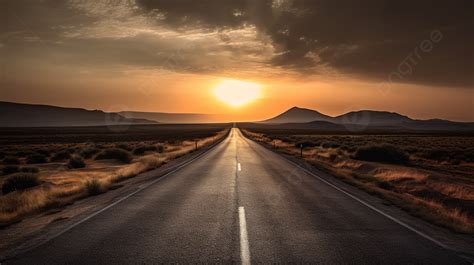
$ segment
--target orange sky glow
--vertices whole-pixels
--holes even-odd
[[[235,79],[231,76],[219,76],[168,73],[149,76],[131,76],[113,80],[91,77],[87,81],[71,79],[65,80],[59,84],[55,83],[38,85],[38,90],[29,91],[29,83],[17,82],[15,93],[1,92],[4,99],[14,101],[57,105],[71,107],[83,107],[89,109],[101,109],[105,111],[117,111],[128,110],[139,111],[218,114],[215,121],[258,121],[274,116],[289,108],[296,106],[314,109],[329,115],[339,115],[353,110],[368,109],[393,111],[421,119],[428,119],[438,117],[455,120],[473,120],[473,95],[470,89],[445,90],[441,88],[403,84],[394,84],[387,90],[381,87],[380,83],[356,80],[318,80],[318,78],[275,77],[265,78],[260,77]],[[213,90],[223,80],[240,80],[261,84],[261,97],[240,106],[232,106],[218,99]],[[158,89],[163,86],[169,88],[165,90]]]
[[[425,20],[431,31],[411,23],[402,30],[393,23],[390,16],[359,17],[355,8],[347,7],[352,13],[351,30],[343,29],[338,21],[339,7],[330,5],[318,7],[316,3],[308,3],[279,0],[260,5],[258,1],[237,5],[235,1],[215,3],[213,12],[205,12],[197,2],[176,6],[171,2],[134,0],[111,3],[107,1],[72,1],[61,3],[51,1],[37,1],[26,5],[12,0],[5,4],[11,12],[5,16],[7,23],[0,30],[0,56],[2,60],[0,82],[0,101],[8,101],[116,111],[137,111],[216,114],[214,121],[256,121],[269,118],[295,106],[310,108],[329,115],[339,115],[349,111],[364,109],[392,111],[418,119],[440,118],[461,121],[474,121],[474,91],[472,75],[472,36],[457,34],[465,30],[463,20],[439,20],[439,14]],[[258,96],[250,96],[232,92],[234,98],[222,99],[229,95],[216,96],[216,87],[226,80],[251,83],[259,87]],[[410,66],[402,63],[414,51],[418,52],[418,60]],[[326,8],[327,16],[317,16],[317,12],[299,11]],[[430,51],[424,53],[420,50],[424,41],[429,41]],[[386,12],[382,1],[372,12]],[[383,25],[383,33],[369,25]],[[291,13],[296,16],[290,21],[283,14]],[[407,23],[419,17],[404,16]],[[399,78],[395,80],[389,78],[394,72]],[[258,93],[250,89],[247,94]]]

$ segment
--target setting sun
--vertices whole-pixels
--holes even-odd
[[[414,1],[252,0],[0,0],[0,264],[128,264],[197,263],[250,264],[254,263],[363,264],[474,264],[474,67],[473,0],[446,1],[424,0]]]
[[[240,81],[238,80],[224,80],[216,85],[214,89],[214,93],[217,98],[223,102],[227,104],[235,107],[243,105],[251,102],[257,99],[261,96],[261,85],[256,83]]]

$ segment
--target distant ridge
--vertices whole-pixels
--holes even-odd
[[[438,119],[424,120],[416,120],[395,112],[379,111],[367,110],[353,111],[334,117],[326,115],[314,110],[296,107],[292,107],[286,111],[270,119],[262,121],[260,123],[278,126],[288,128],[295,128],[334,129],[343,128],[347,130],[396,130],[423,131],[474,131],[474,122],[455,122],[447,120]],[[333,126],[329,125],[328,123],[333,124]]]
[[[156,124],[156,122],[144,119],[133,119],[127,118],[115,113],[108,113],[98,110],[88,110],[80,108],[70,108],[53,106],[47,105],[29,104],[6,102],[0,102],[0,127],[56,127],[79,126],[93,126],[143,124]]]
[[[413,120],[407,116],[402,115],[394,112],[379,111],[365,110],[359,111],[353,111],[333,118],[332,121],[341,124],[348,124],[371,125],[369,124],[376,125],[399,125],[408,122],[412,122]]]
[[[97,126],[168,123],[208,123],[218,119],[217,115],[184,113],[138,112],[131,111],[115,113],[109,113],[99,110],[88,110],[80,108],[71,108],[46,105],[5,102],[0,101],[0,127],[56,127],[79,126]],[[367,130],[384,131],[449,131],[474,132],[474,122],[457,122],[439,119],[418,120],[393,112],[367,110],[353,111],[334,117],[329,116],[314,110],[296,107],[292,107],[286,111],[270,119],[258,123],[262,125],[278,128],[302,129],[340,131],[348,130],[353,131],[363,131]]]
[[[154,121],[161,123],[206,123],[215,119],[214,115],[206,114],[182,113],[175,113],[153,112],[148,112],[126,111],[121,112],[117,113],[127,118],[133,118],[144,119]]]
[[[283,113],[273,118],[261,122],[264,123],[302,123],[314,121],[331,121],[333,118],[314,110],[304,108],[300,108],[295,106],[289,109]]]

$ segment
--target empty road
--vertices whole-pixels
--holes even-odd
[[[440,247],[298,168],[278,155],[243,137],[239,129],[233,129],[228,138],[198,159],[156,183],[126,199],[42,245],[4,263],[7,264],[100,264],[205,263],[259,263],[280,262],[332,264],[465,264],[466,262],[453,253]]]

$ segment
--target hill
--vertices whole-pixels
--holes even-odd
[[[353,111],[333,118],[332,121],[339,124],[348,124],[368,126],[374,125],[377,126],[391,125],[389,126],[400,125],[404,123],[414,122],[411,118],[394,112],[378,111],[364,110],[359,111]]]
[[[143,119],[133,119],[124,117],[116,113],[107,113],[100,110],[88,110],[80,108],[70,108],[45,105],[28,104],[5,102],[0,102],[0,127],[55,127],[78,126],[103,126],[116,125],[139,124],[154,124],[157,122]]]
[[[332,117],[325,115],[317,111],[309,109],[301,108],[296,106],[284,112],[277,116],[267,120],[261,122],[266,123],[276,123],[274,124],[281,123],[303,123],[315,121],[332,121]]]
[[[338,130],[344,127],[344,130],[355,131],[375,130],[380,131],[474,131],[474,123],[470,122],[456,122],[438,119],[424,120],[416,120],[404,115],[393,112],[367,110],[353,111],[334,117],[323,114],[317,111],[303,108],[294,107],[286,111],[275,117],[261,122],[261,124],[272,124],[281,128],[291,128],[299,129],[303,128],[308,129],[310,128],[322,130]]]
[[[176,124],[185,123],[207,123],[213,121],[214,119],[213,115],[205,114],[183,113],[174,113],[152,112],[145,112],[127,111],[122,112],[118,112],[118,114],[128,118],[140,119],[144,119],[154,121],[161,123],[172,123]]]

